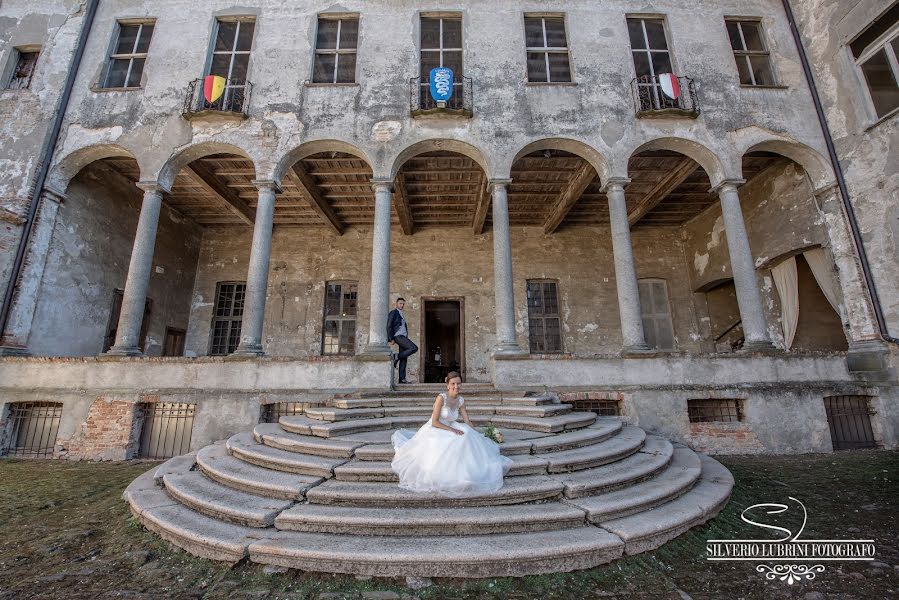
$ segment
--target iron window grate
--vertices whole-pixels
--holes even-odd
[[[573,403],[575,411],[591,411],[596,413],[601,416],[620,416],[621,412],[618,400],[576,400]]]
[[[289,416],[303,414],[303,402],[280,402],[262,405],[261,410],[260,423],[277,423],[282,416]]]
[[[743,417],[742,412],[741,401],[736,399],[688,399],[688,414],[690,423],[715,422],[741,422]]]
[[[3,454],[7,456],[30,458],[52,457],[53,456],[62,410],[62,404],[50,402],[27,402],[23,403],[12,403],[9,407],[9,421],[11,425],[10,445],[4,449]]]
[[[870,396],[843,395],[839,396],[824,397],[824,404],[834,450],[870,448],[875,448],[876,446],[870,419],[872,412],[869,407]]]
[[[141,404],[142,425],[138,456],[142,458],[155,459],[165,459],[184,454],[190,451],[191,437],[195,411],[195,405],[186,403],[157,402]]]

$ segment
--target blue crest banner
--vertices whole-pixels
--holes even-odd
[[[430,91],[431,95],[436,102],[446,102],[452,96],[453,90],[453,70],[445,67],[438,67],[430,70]]]

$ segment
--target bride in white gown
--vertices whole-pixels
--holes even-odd
[[[459,393],[461,378],[458,372],[451,372],[447,378],[447,392],[437,395],[431,417],[417,432],[400,429],[391,436],[395,452],[391,469],[399,476],[401,488],[417,492],[431,492],[446,496],[461,496],[494,492],[502,488],[504,475],[512,465],[512,460],[500,454],[500,446],[473,428],[464,406],[464,399]],[[460,414],[464,422],[457,422]]]

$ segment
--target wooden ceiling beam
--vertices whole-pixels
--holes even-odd
[[[490,187],[487,180],[486,175],[482,172],[480,180],[480,185],[479,192],[472,222],[472,229],[475,235],[480,235],[484,233],[487,216],[491,203]]]
[[[596,176],[596,172],[589,162],[584,161],[573,175],[565,189],[563,190],[544,223],[544,233],[549,234],[556,230],[569,212]]]
[[[255,213],[239,195],[239,194],[220,179],[212,168],[204,161],[195,161],[184,168],[184,172],[207,193],[215,198],[230,212],[247,225],[254,226]]]
[[[292,182],[306,197],[310,206],[329,227],[339,236],[343,234],[343,225],[321,193],[314,180],[308,173],[298,160],[287,172],[288,180]]]
[[[406,183],[404,173],[398,173],[394,181],[393,202],[397,217],[402,230],[405,235],[413,235],[414,229],[414,220],[406,192]]]
[[[689,158],[684,158],[648,192],[641,198],[628,215],[628,223],[632,226],[645,216],[679,186],[699,168],[699,164]]]

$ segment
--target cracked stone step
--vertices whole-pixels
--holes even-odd
[[[308,408],[304,411],[304,415],[314,420],[335,421],[341,421],[362,418],[376,418],[385,416],[385,410],[382,408],[363,408],[355,407],[351,408],[329,407],[318,407],[314,408]]]
[[[718,462],[706,456],[699,456],[702,464],[700,478],[690,490],[676,499],[650,510],[633,515],[604,522],[603,527],[622,539],[625,543],[625,553],[635,554],[656,548],[694,527],[702,524],[715,516],[726,504],[730,496],[734,481],[731,473]]]
[[[582,428],[593,424],[597,416],[591,412],[571,412],[566,414],[542,418],[534,417],[503,415],[494,415],[489,421],[498,427],[507,427],[517,429],[523,429],[551,433]],[[479,419],[472,419],[476,424]]]
[[[452,507],[518,504],[559,497],[564,488],[563,483],[544,476],[537,475],[507,478],[501,489],[493,493],[459,498],[450,498],[434,494],[417,493],[401,489],[394,483],[368,482],[352,482],[329,480],[309,490],[306,495],[308,502],[316,504],[348,505],[363,507]]]
[[[342,481],[393,482],[398,481],[398,476],[393,472],[390,461],[353,460],[335,468],[334,473],[335,479]],[[513,457],[514,462],[506,476],[512,477],[543,474],[547,473],[547,461],[543,458],[526,455],[518,455]]]
[[[264,497],[224,486],[197,472],[178,474],[167,474],[164,478],[165,490],[174,498],[183,504],[204,515],[238,525],[261,528],[273,526],[277,514],[295,504],[290,500],[282,500]]]
[[[410,417],[370,418],[332,422],[316,420],[301,416],[285,416],[280,418],[279,425],[288,432],[325,438],[329,438],[356,433],[375,431],[408,426],[421,425],[421,418],[416,416]]]
[[[417,406],[432,406],[439,391],[431,395],[386,396],[336,397],[328,400],[326,404],[330,407],[342,409],[392,407]],[[535,406],[558,404],[557,397],[550,395],[526,396],[513,396],[505,397],[497,394],[487,395],[472,395],[471,392],[463,394],[467,404],[474,405]]]
[[[257,425],[254,429],[254,439],[258,442],[268,446],[294,452],[333,458],[351,458],[355,450],[366,443],[341,439],[333,439],[293,433],[285,431],[278,423],[266,423]]]
[[[276,519],[275,524],[278,529],[304,532],[363,535],[429,536],[504,534],[539,531],[547,531],[582,527],[586,521],[584,511],[570,504],[555,503],[477,507],[427,508],[400,508],[392,509],[306,504],[297,505],[281,513]]]
[[[600,443],[618,434],[623,429],[623,423],[620,419],[608,417],[598,417],[594,423],[588,427],[564,432],[555,435],[533,440],[531,452],[536,454],[550,452],[558,452],[575,449]]]
[[[620,460],[640,450],[644,443],[646,436],[645,432],[641,428],[632,426],[624,426],[618,434],[599,443],[570,450],[555,452],[537,452],[535,455],[548,460],[548,473],[559,473],[583,470]]]
[[[288,500],[301,500],[305,498],[305,492],[325,480],[320,477],[277,471],[243,461],[230,455],[224,445],[212,445],[201,449],[197,454],[197,464],[202,473],[221,484],[235,489],[267,497]]]
[[[331,458],[305,454],[275,448],[257,443],[251,432],[244,432],[235,435],[228,439],[226,446],[231,455],[243,461],[263,467],[275,470],[327,478],[332,476],[334,467],[344,463],[346,459]]]
[[[653,476],[668,466],[673,454],[673,445],[660,437],[648,435],[641,450],[627,457],[612,463],[589,469],[557,475],[558,479],[564,483],[566,498],[573,498],[594,495],[637,483]]]
[[[699,478],[701,473],[700,457],[687,447],[674,448],[672,459],[668,467],[651,479],[617,490],[593,496],[582,497],[568,500],[570,504],[584,509],[590,522],[601,525],[606,521],[619,518],[646,511],[671,501],[690,490]]]
[[[392,443],[371,443],[356,449],[354,454],[355,458],[365,461],[384,461],[388,462],[392,461],[394,454],[394,449]],[[500,451],[503,455],[512,457],[530,454],[532,443],[530,440],[510,440],[507,438],[500,446]]]
[[[251,561],[311,571],[326,571],[372,576],[462,577],[475,578],[525,575],[585,569],[614,560],[622,555],[623,545],[619,538],[600,528],[586,526],[578,528],[553,531],[469,537],[441,536],[419,538],[384,536],[343,536],[317,533],[279,532],[264,540],[251,544],[249,550]]]

